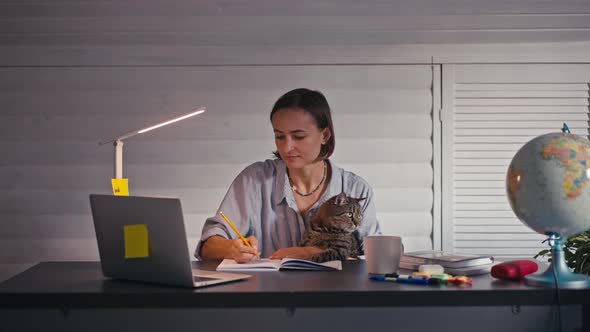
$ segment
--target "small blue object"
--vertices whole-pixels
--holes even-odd
[[[562,129],[562,133],[570,133],[570,130],[566,123],[564,121]]]
[[[396,282],[400,283],[419,284],[429,285],[429,281],[428,279],[408,278],[398,278],[397,277]]]
[[[369,277],[371,280],[392,282],[412,284],[433,285],[437,285],[441,284],[441,280],[435,279],[427,279],[407,277],[387,277],[383,275],[373,275]]]
[[[391,277],[387,277],[383,275],[372,275],[369,277],[371,280],[382,281],[395,281],[396,279],[397,278]]]

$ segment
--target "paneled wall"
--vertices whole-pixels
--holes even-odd
[[[4,1],[0,2],[0,44],[18,46],[42,45],[46,46],[125,47],[130,45],[141,46],[237,46],[350,45],[380,45],[430,43],[471,43],[585,41],[590,40],[590,3],[583,0],[559,0],[547,1],[531,0],[509,1],[466,0],[427,0],[419,1],[405,0],[383,1],[378,0],[356,1],[306,0],[296,1],[253,0],[249,1],[236,0],[214,1],[171,0],[164,2],[157,0],[88,1],[76,0],[62,1],[38,0]]]
[[[443,108],[443,135],[443,150],[445,154],[443,160],[443,249],[471,253],[492,255],[497,258],[511,259],[521,257],[531,257],[549,246],[542,241],[548,237],[533,231],[515,217],[506,195],[506,174],[512,158],[525,143],[540,135],[559,132],[565,122],[569,126],[571,133],[585,137],[589,136],[590,102],[590,64],[467,64],[443,66],[444,85],[451,87],[442,97],[447,101]]]
[[[306,0],[294,2],[265,0],[243,1],[142,0],[102,1],[0,0],[0,263],[18,263],[45,260],[98,260],[87,196],[92,192],[108,192],[112,168],[112,147],[96,145],[100,141],[189,111],[198,106],[207,106],[207,114],[125,142],[124,174],[130,178],[132,194],[181,196],[184,205],[191,249],[195,246],[203,219],[215,210],[229,183],[241,168],[253,161],[271,157],[273,142],[267,114],[273,102],[286,90],[301,86],[323,90],[333,106],[338,146],[334,161],[363,176],[375,187],[377,206],[384,231],[407,237],[406,250],[426,248],[440,242],[440,164],[440,134],[438,118],[441,88],[435,71],[429,65],[444,62],[586,62],[590,37],[590,2],[577,0],[555,1],[463,1],[445,0],[409,1],[342,1]]]
[[[198,66],[134,67],[2,68],[0,74],[0,101],[3,109],[0,151],[4,157],[0,163],[0,211],[1,217],[0,259],[5,262],[98,259],[88,201],[88,193],[108,193],[113,169],[113,146],[98,146],[96,142],[188,112],[199,106],[207,106],[206,114],[124,141],[124,176],[130,179],[131,194],[179,196],[183,203],[190,246],[194,249],[204,220],[215,212],[228,186],[241,169],[252,162],[273,157],[274,139],[268,116],[273,103],[283,92],[302,86],[322,90],[333,107],[337,148],[333,160],[338,164],[366,178],[374,187],[379,218],[386,233],[404,235],[407,249],[431,248],[432,204],[433,204],[431,70],[427,65],[386,66]]]

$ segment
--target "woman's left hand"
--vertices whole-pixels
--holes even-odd
[[[287,248],[282,248],[273,253],[269,258],[272,259],[294,258],[305,259],[309,259],[315,254],[319,254],[325,250],[315,247],[285,247]]]

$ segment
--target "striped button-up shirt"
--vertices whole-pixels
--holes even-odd
[[[360,240],[368,235],[376,235],[381,233],[379,224],[376,217],[376,209],[374,203],[374,195],[371,187],[364,179],[353,173],[342,169],[330,162],[331,174],[327,189],[304,217],[300,214],[291,188],[287,177],[286,166],[282,160],[275,159],[262,162],[257,162],[245,168],[235,179],[228,190],[215,216],[208,218],[204,224],[201,237],[195,252],[195,256],[200,259],[200,252],[202,244],[211,236],[218,235],[227,239],[234,239],[239,237],[220,216],[218,211],[223,211],[245,237],[253,235],[257,238],[259,249],[262,257],[268,257],[278,249],[286,247],[298,246],[302,238],[307,224],[316,213],[320,205],[331,197],[344,191],[348,196],[357,198],[366,197],[361,203],[363,214],[363,221],[356,234]]]

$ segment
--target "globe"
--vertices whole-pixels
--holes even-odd
[[[549,235],[554,234],[559,235],[563,239],[590,229],[590,141],[584,137],[568,133],[551,133],[536,137],[525,144],[516,154],[511,161],[506,178],[506,185],[507,193],[511,207],[518,218],[525,224],[538,233]]]
[[[572,273],[566,263],[563,248],[566,239],[590,228],[590,171],[588,165],[590,161],[590,142],[586,138],[569,133],[551,133],[539,136],[526,143],[514,156],[509,166],[506,178],[507,195],[512,209],[520,221],[535,231],[548,236],[548,242],[551,247],[551,264],[544,273],[525,276],[525,284],[533,286],[547,287],[590,288],[590,277]]]

